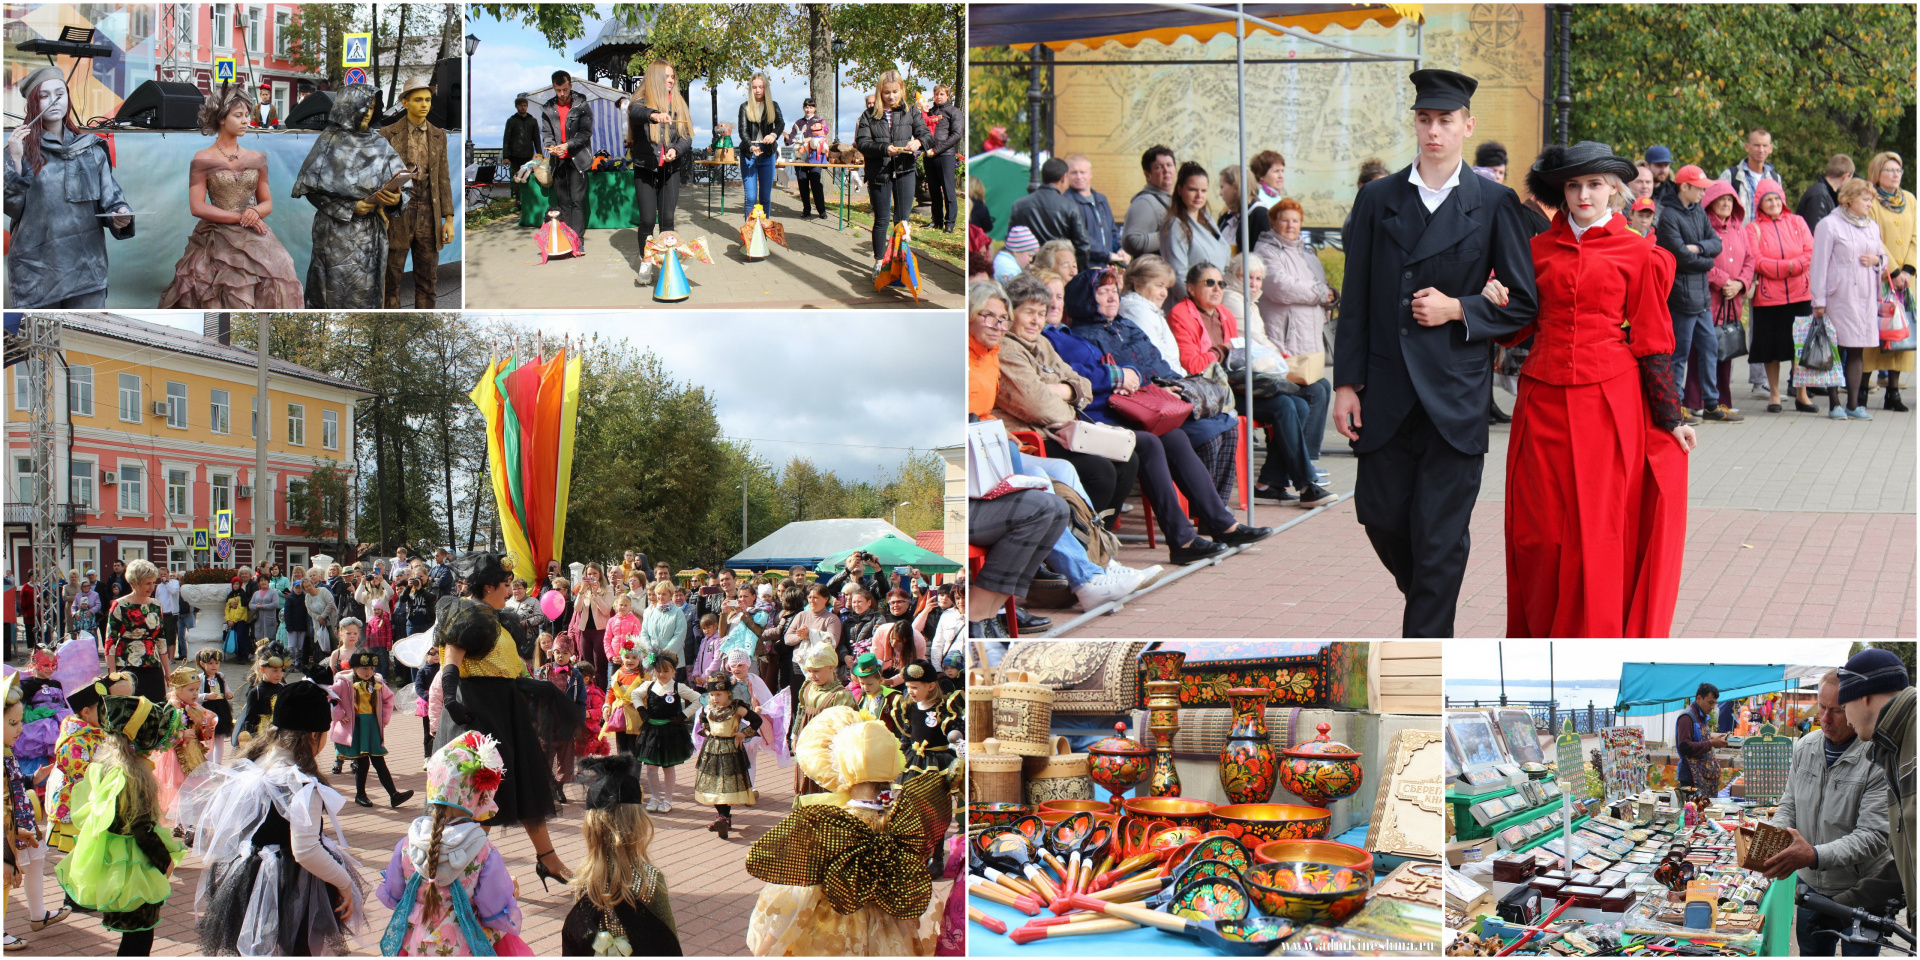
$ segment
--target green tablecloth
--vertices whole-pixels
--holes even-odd
[[[634,227],[637,217],[633,172],[628,171],[606,171],[586,173],[587,229]],[[519,186],[522,211],[521,226],[536,226],[543,221],[550,205],[551,190],[531,178]]]
[[[1787,956],[1794,933],[1796,907],[1794,900],[1796,876],[1789,876],[1770,883],[1761,903],[1761,910],[1766,918],[1763,922],[1760,956]]]

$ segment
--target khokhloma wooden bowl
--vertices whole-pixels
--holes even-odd
[[[1341,864],[1307,861],[1255,863],[1243,873],[1245,884],[1254,902],[1265,915],[1289,919],[1298,924],[1339,925],[1364,905],[1372,884],[1370,875]]]
[[[1330,834],[1331,812],[1324,808],[1301,805],[1263,803],[1220,806],[1212,811],[1212,829],[1231,833],[1251,848],[1268,841],[1287,839],[1324,839]]]

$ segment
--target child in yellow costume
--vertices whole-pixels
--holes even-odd
[[[942,906],[934,901],[926,862],[950,818],[946,780],[934,771],[906,781],[891,806],[880,803],[881,790],[905,768],[898,740],[884,724],[844,706],[834,706],[814,717],[800,736],[794,758],[811,779],[832,792],[797,798],[794,810],[752,845],[747,862],[748,873],[765,881],[750,920],[746,943],[755,956],[931,956],[934,952]]]

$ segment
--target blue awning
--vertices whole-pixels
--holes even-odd
[[[1677,711],[1693,699],[1701,683],[1710,683],[1720,690],[1720,700],[1725,700],[1798,687],[1802,679],[1819,677],[1832,667],[1778,664],[1742,664],[1630,662],[1622,665],[1616,710],[1620,716],[1637,716]]]

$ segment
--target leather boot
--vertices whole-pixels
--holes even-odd
[[[1896,412],[1906,412],[1910,409],[1903,401],[1899,387],[1889,387],[1884,404],[1884,410]]]
[[[390,797],[390,807],[397,809],[414,795],[414,791],[397,791],[389,769],[383,756],[376,755],[371,758],[371,762],[378,775],[379,781]],[[360,775],[360,790],[363,797],[365,792],[365,775],[363,770]]]
[[[366,791],[369,767],[369,758],[363,756],[355,759],[354,772],[356,784],[356,793],[354,801],[358,806],[370,808],[374,805],[367,796]]]

